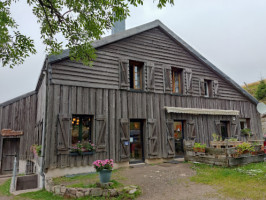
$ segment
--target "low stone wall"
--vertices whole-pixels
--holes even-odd
[[[96,188],[69,188],[64,185],[55,185],[52,179],[53,178],[47,178],[46,181],[46,190],[60,196],[62,196],[66,198],[78,198],[86,196],[99,197],[117,197],[123,191],[125,191],[130,194],[134,194],[138,189],[138,187],[133,185],[124,187],[123,190],[112,189],[108,189],[113,183],[102,184],[98,183]]]

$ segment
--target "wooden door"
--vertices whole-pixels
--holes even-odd
[[[19,156],[19,145],[20,143],[19,138],[7,138],[3,139],[2,159],[1,170],[1,174],[12,174],[13,167],[14,161],[14,159],[15,155]],[[19,159],[17,156],[17,167],[18,169],[18,165]]]

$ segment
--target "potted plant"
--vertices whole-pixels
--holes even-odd
[[[85,155],[93,154],[94,148],[94,144],[93,144],[89,141],[84,141],[82,144],[82,154]]]
[[[250,129],[246,128],[245,128],[241,130],[242,135],[247,136],[249,137],[253,135]]]
[[[70,149],[70,155],[81,155],[82,151],[82,143],[81,145],[80,140],[78,143],[73,145]]]
[[[34,156],[38,157],[39,156],[40,157],[41,156],[41,152],[42,146],[40,145],[35,144],[30,147],[32,148],[30,148],[34,155]]]
[[[102,184],[107,183],[110,181],[112,169],[113,167],[113,160],[111,159],[107,159],[105,160],[97,160],[93,162],[93,165],[97,172],[99,172],[100,176],[100,181]]]
[[[201,152],[205,153],[206,144],[195,143],[193,148],[194,152]]]
[[[244,154],[250,154],[248,153],[253,152],[255,151],[253,146],[249,143],[243,142],[243,143],[236,146],[237,154],[241,155]]]

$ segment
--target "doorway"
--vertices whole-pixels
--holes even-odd
[[[174,121],[174,132],[175,148],[175,156],[178,157],[183,157],[184,155],[183,141],[184,139],[184,121]]]
[[[221,121],[221,135],[223,140],[227,139],[229,136],[229,122],[227,121]]]
[[[135,163],[144,162],[144,158],[143,143],[143,121],[141,120],[130,120],[130,163]]]
[[[2,155],[1,170],[1,174],[12,174],[13,169],[14,159],[15,155],[17,155],[17,168],[18,170],[19,162],[19,157],[18,159],[19,153],[19,148],[20,142],[19,138],[4,138],[3,140]]]

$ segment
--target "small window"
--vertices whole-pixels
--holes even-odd
[[[247,119],[240,119],[240,126],[241,130],[245,129],[246,128],[250,129],[250,119],[246,118]]]
[[[182,94],[182,69],[174,68],[172,68],[172,85],[173,93]]]
[[[88,115],[73,115],[72,118],[72,145],[76,144],[79,142],[87,141],[91,141],[92,137],[91,138],[92,128],[92,116]]]
[[[207,97],[211,97],[212,95],[212,81],[210,80],[204,80],[204,96]]]
[[[227,121],[222,121],[220,122],[221,126],[221,135],[223,140],[228,139],[226,138],[230,137],[230,123]]]
[[[132,89],[141,90],[143,87],[143,79],[142,81],[143,77],[143,67],[144,63],[143,62],[131,61],[129,62],[130,68],[130,88]]]

